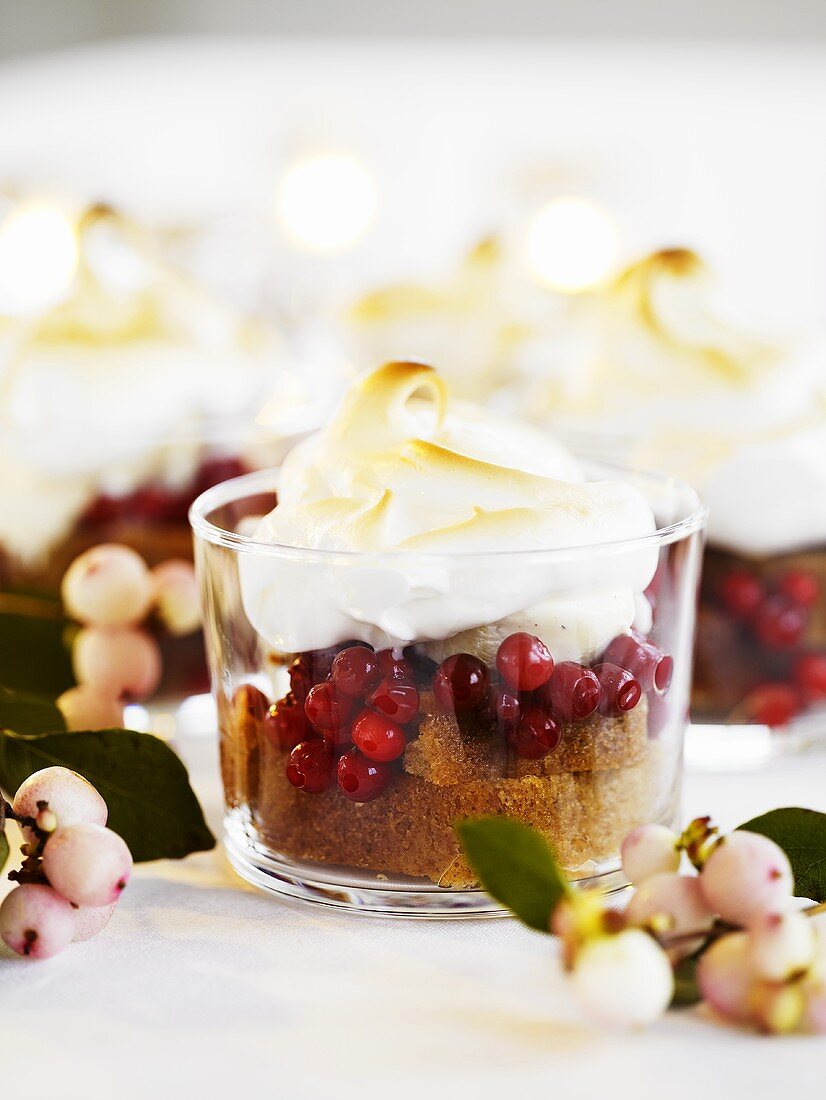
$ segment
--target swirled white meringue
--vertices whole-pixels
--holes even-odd
[[[563,658],[593,652],[633,622],[635,596],[651,581],[657,551],[647,547],[605,552],[605,544],[650,535],[656,528],[653,514],[643,495],[630,485],[619,481],[586,482],[574,458],[542,431],[462,405],[449,409],[444,383],[435,371],[419,363],[397,361],[356,380],[330,424],[293,450],[281,469],[278,506],[259,523],[256,541],[308,550],[241,554],[243,605],[252,624],[273,648],[291,652],[319,648],[355,637],[378,646],[443,641],[466,631],[500,625],[508,632],[530,626]],[[563,554],[551,561],[540,553],[508,554],[502,551],[546,551],[593,546],[594,552]]]

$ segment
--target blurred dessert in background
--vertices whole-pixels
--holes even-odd
[[[12,205],[0,223],[0,613],[60,617],[59,582],[71,562],[92,547],[113,543],[135,550],[149,567],[192,560],[192,545],[187,516],[189,505],[204,489],[253,469],[278,463],[292,442],[322,417],[326,393],[289,338],[264,320],[246,317],[166,261],[165,239],[102,203],[75,210],[53,202],[26,200]],[[163,653],[162,694],[176,695],[206,688],[201,632],[170,630],[157,615],[152,623]]]
[[[150,563],[191,554],[186,515],[188,505],[202,489],[279,455],[278,432],[256,427],[255,419],[271,396],[284,362],[284,341],[265,325],[242,318],[164,263],[157,239],[107,206],[95,205],[72,214],[57,207],[22,203],[0,228],[0,257],[6,268],[16,258],[18,266],[0,279],[0,373],[0,587],[54,592],[68,563],[85,547],[101,541],[119,541],[137,548]],[[22,244],[37,248],[43,279],[40,285]],[[18,256],[7,256],[2,247],[16,232],[22,238]],[[54,269],[62,264],[63,285],[54,286]],[[14,293],[30,281],[25,299]],[[43,286],[45,301],[37,301],[38,285]]]
[[[549,335],[547,357],[517,396],[521,408],[533,417],[642,466],[674,474],[696,485],[709,505],[708,540],[698,633],[693,704],[696,713],[783,725],[809,703],[826,699],[826,355],[821,347],[755,338],[744,325],[729,322],[706,266],[694,252],[676,248],[656,252],[633,264],[603,289],[570,298],[557,336]]]

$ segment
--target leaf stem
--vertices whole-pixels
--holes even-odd
[[[815,916],[823,912],[826,912],[826,901],[820,903],[802,910],[807,917]]]

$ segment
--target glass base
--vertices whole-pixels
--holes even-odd
[[[687,728],[685,744],[685,764],[690,771],[748,771],[763,768],[776,759],[814,750],[826,750],[826,714],[820,710],[793,720],[788,727],[776,728],[757,724],[693,723]]]
[[[386,917],[418,917],[434,919],[508,917],[510,912],[480,889],[455,890],[401,876],[385,880],[378,875],[353,868],[314,864],[283,859],[267,851],[248,834],[241,811],[232,811],[226,815],[224,822],[224,840],[229,861],[240,876],[252,885],[280,897],[362,914]],[[626,889],[628,884],[619,867],[618,861],[612,861],[597,874],[577,880],[576,887],[582,889],[598,888],[611,894]]]

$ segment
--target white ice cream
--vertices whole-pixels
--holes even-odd
[[[255,540],[284,548],[275,552],[241,554],[242,593],[248,618],[270,646],[283,651],[305,651],[356,637],[378,646],[437,641],[445,653],[462,645],[461,632],[485,628],[473,645],[478,652],[501,635],[523,627],[540,634],[559,659],[593,653],[634,621],[636,596],[649,584],[657,561],[655,547],[615,550],[605,544],[652,534],[655,518],[645,498],[628,483],[609,481],[587,483],[572,456],[542,431],[464,405],[449,406],[443,381],[432,369],[417,363],[393,363],[355,381],[329,425],[295,448],[282,467],[278,506],[258,525]],[[590,554],[573,553],[550,561],[541,551],[593,546]]]
[[[522,366],[528,379],[518,401],[535,419],[591,435],[614,436],[632,462],[674,473],[697,486],[709,502],[709,538],[713,544],[749,554],[767,554],[826,543],[826,348],[811,346],[804,350],[755,339],[722,318],[727,314],[699,257],[684,249],[657,252],[634,265],[605,290],[571,300],[555,331],[532,349],[522,347]]]
[[[67,534],[86,506],[100,493],[124,494],[150,480],[178,488],[190,481],[199,460],[205,438],[217,431],[217,441],[236,452],[245,441],[251,421],[272,385],[277,350],[272,336],[240,320],[187,281],[169,271],[154,252],[152,241],[136,227],[103,207],[78,215],[79,267],[63,299],[35,316],[0,318],[0,547],[32,566]]]

